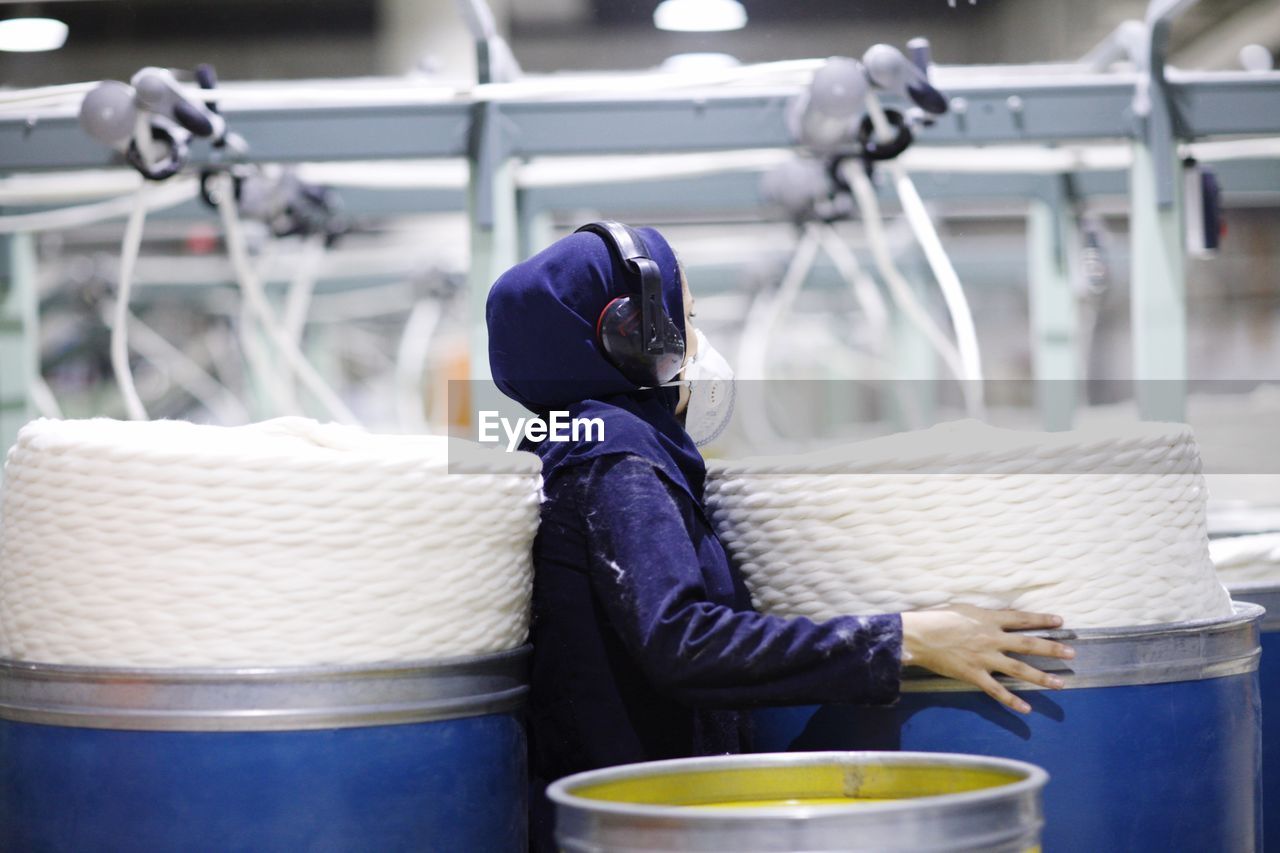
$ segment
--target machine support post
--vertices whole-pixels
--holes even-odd
[[[470,260],[467,288],[468,321],[470,362],[469,373],[472,379],[489,379],[487,332],[484,313],[488,291],[494,280],[519,260],[519,241],[516,196],[516,160],[510,156],[501,128],[501,115],[495,103],[487,102],[476,105],[469,155],[468,209],[470,226]]]
[[[1134,100],[1134,114],[1139,123],[1130,177],[1131,321],[1133,344],[1133,373],[1140,416],[1147,420],[1182,421],[1186,418],[1187,346],[1187,316],[1181,179],[1175,139],[1182,129],[1163,73],[1170,20],[1195,0],[1152,0],[1147,15],[1148,44],[1141,58],[1142,70]]]
[[[34,393],[39,374],[38,305],[34,238],[29,232],[0,236],[0,462],[12,445],[21,426],[35,416]]]
[[[893,420],[895,428],[901,430],[921,429],[932,425],[937,418],[938,398],[943,386],[951,383],[939,377],[938,356],[926,338],[894,304],[891,308],[891,360],[894,370]],[[894,251],[899,256],[895,260],[902,268],[910,286],[919,300],[927,305],[932,295],[924,283],[931,274],[923,258],[912,246],[904,259],[901,251]]]
[[[1045,429],[1064,430],[1071,427],[1077,402],[1077,383],[1082,374],[1076,284],[1079,272],[1078,249],[1080,242],[1069,178],[1065,175],[1054,178],[1044,196],[1033,198],[1028,211],[1028,273],[1030,326],[1036,401]]]

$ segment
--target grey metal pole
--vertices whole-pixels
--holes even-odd
[[[21,426],[35,415],[33,392],[34,380],[39,371],[39,345],[35,329],[35,318],[38,306],[35,277],[34,242],[30,233],[0,236],[0,462],[12,445]]]
[[[1075,256],[1079,235],[1066,176],[1058,176],[1047,196],[1032,199],[1027,217],[1029,309],[1035,391],[1044,427],[1049,430],[1063,430],[1071,427],[1077,400],[1077,382],[1080,377],[1079,327],[1075,288],[1078,260]]]
[[[1141,416],[1148,420],[1181,421],[1186,417],[1187,343],[1187,316],[1180,169],[1176,149],[1176,136],[1181,130],[1164,76],[1164,67],[1170,19],[1194,4],[1194,0],[1154,0],[1147,9],[1147,44],[1140,58],[1143,73],[1134,97],[1134,113],[1140,123],[1136,140],[1130,181],[1131,297],[1131,322],[1137,402]]]
[[[519,243],[515,179],[516,161],[508,153],[500,126],[501,118],[495,104],[485,103],[476,107],[468,158],[470,170],[468,193],[468,209],[470,221],[470,264],[467,282],[467,296],[470,363],[469,372],[472,380],[489,378],[487,330],[485,319],[485,305],[489,289],[495,279],[519,260]]]

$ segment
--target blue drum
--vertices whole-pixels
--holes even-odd
[[[7,853],[229,851],[517,851],[525,849],[527,793],[525,736],[519,713],[527,691],[527,649],[502,654],[409,665],[201,670],[111,669],[0,662],[0,849]]]
[[[1069,662],[1029,657],[1031,664],[1062,674],[1068,685],[1063,691],[1021,690],[1033,710],[1029,716],[1015,715],[973,687],[908,669],[899,703],[881,708],[834,706],[767,709],[757,713],[757,748],[764,752],[854,749],[970,753],[1028,761],[1046,769],[1044,850],[1053,851],[1254,851],[1261,850],[1260,699],[1258,671],[1260,606],[1237,602],[1233,616],[1220,619],[1133,628],[1050,632],[1049,636],[1070,642],[1078,656]]]
[[[1262,729],[1262,758],[1264,839],[1270,839],[1271,848],[1280,849],[1280,584],[1243,584],[1229,588],[1234,599],[1264,606],[1267,612],[1261,623],[1262,658],[1259,668],[1261,697],[1264,710]]]

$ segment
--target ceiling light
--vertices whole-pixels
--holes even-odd
[[[744,27],[747,21],[746,11],[738,0],[663,0],[654,11],[654,24],[658,29],[672,31],[701,32],[735,30]]]
[[[30,18],[14,18],[0,21],[0,51],[19,52],[35,52],[55,50],[62,47],[68,34],[68,26],[57,19],[28,17]]]

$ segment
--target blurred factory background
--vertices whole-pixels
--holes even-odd
[[[403,156],[422,127],[392,118],[365,131],[353,120],[340,137],[326,137],[324,163],[291,140],[271,142],[308,185],[329,187],[326,237],[271,237],[272,226],[246,221],[249,251],[288,332],[363,424],[380,429],[418,429],[447,421],[442,379],[471,376],[475,362],[466,294],[501,270],[498,257],[476,264],[466,157],[435,157],[436,141],[425,140],[422,160]],[[1145,16],[1146,2],[1020,0],[772,3],[745,0],[746,26],[728,32],[671,32],[654,27],[654,3],[547,0],[491,3],[492,15],[527,80],[558,80],[594,72],[602,97],[644,90],[644,74],[698,75],[808,57],[857,56],[871,44],[928,36],[941,80],[989,79],[1011,87],[1028,67],[1052,74],[1124,75],[1134,70],[1127,56],[1106,46],[1124,21]],[[1132,191],[1124,140],[1055,139],[1037,127],[1024,134],[1037,150],[1091,151],[1116,162],[1036,180],[948,168],[946,144],[907,156],[975,316],[985,379],[1136,377],[1130,288]],[[263,102],[304,108],[322,90],[467,86],[476,77],[475,38],[453,0],[206,2],[71,0],[35,4],[1,3],[2,16],[49,15],[67,23],[65,45],[45,53],[0,52],[0,80],[9,90],[129,77],[145,65],[186,69],[210,62],[229,91],[261,92]],[[730,352],[753,304],[771,297],[800,244],[799,213],[769,191],[767,173],[793,156],[781,147],[705,155],[674,137],[619,158],[584,143],[580,157],[518,157],[519,252],[526,254],[589,217],[609,216],[662,227],[680,249],[707,326]],[[231,424],[287,411],[326,414],[310,393],[298,391],[269,344],[250,335],[217,212],[193,199],[149,217],[132,283],[130,358],[148,414]],[[1225,231],[1221,250],[1186,256],[1186,363],[1190,379],[1260,380],[1280,373],[1280,161],[1265,147],[1220,155]],[[125,416],[110,361],[110,322],[125,224],[120,216],[88,224],[26,231],[4,239],[10,279],[30,272],[38,305],[18,306],[17,288],[9,288],[8,316],[38,315],[39,382],[4,429],[6,444],[21,418],[35,411]],[[772,357],[772,376],[851,379],[902,378],[901,359],[859,325],[859,308],[838,265],[819,251],[786,322],[806,332]],[[1179,69],[1257,71],[1280,46],[1280,10],[1274,2],[1202,0],[1172,17],[1166,60]],[[0,209],[16,215],[56,207],[60,199],[103,200],[133,187],[128,171],[59,176],[57,153],[26,171],[20,157],[6,164]],[[890,240],[939,320],[946,320],[921,255],[881,179]],[[1034,317],[1030,280],[1059,274],[1070,280],[1071,296]],[[844,216],[833,227],[869,268],[867,236],[857,216]],[[369,163],[370,140],[360,134],[397,137],[395,159]],[[16,134],[25,115],[20,102],[4,106]],[[1036,369],[1055,359],[1076,365],[1063,374]],[[8,384],[28,396],[11,355]],[[910,376],[946,375],[934,365]]]

